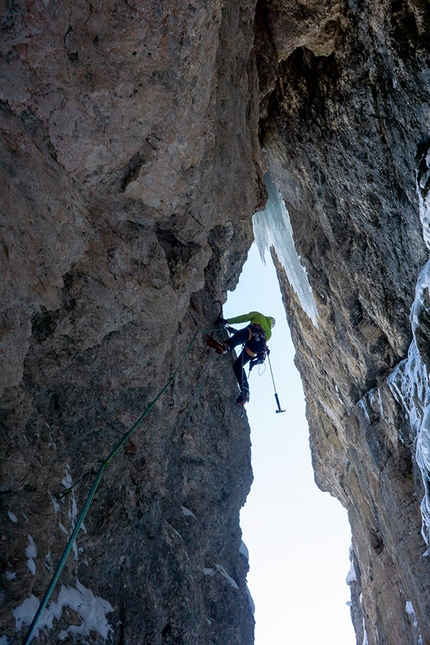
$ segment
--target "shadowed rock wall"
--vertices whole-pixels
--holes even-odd
[[[177,2],[9,2],[2,7],[1,94],[2,159],[1,172],[1,342],[2,590],[1,633],[11,642],[17,624],[11,611],[42,597],[94,478],[84,480],[71,495],[58,503],[54,496],[94,467],[107,455],[169,379],[196,331],[213,327],[213,300],[235,285],[252,238],[251,215],[264,199],[257,131],[257,74],[252,55],[254,2],[193,1],[179,6]],[[126,644],[202,643],[253,643],[253,619],[245,581],[248,564],[240,550],[239,512],[251,484],[249,427],[233,404],[237,395],[231,364],[209,352],[200,333],[174,383],[127,445],[110,464],[59,584],[78,593],[82,586],[111,605],[104,624],[110,642]],[[40,634],[37,642],[104,642],[103,629],[86,634],[82,615],[67,609]]]
[[[268,165],[290,211],[296,246],[306,268],[318,309],[318,329],[305,315],[279,264],[278,271],[305,391],[316,480],[348,509],[353,537],[352,616],[359,644],[430,644],[429,566],[421,531],[420,503],[425,489],[415,461],[415,437],[407,416],[386,382],[406,355],[412,336],[409,314],[418,275],[429,254],[423,240],[416,186],[417,163],[426,163],[429,137],[429,4],[423,0],[292,2],[284,0],[162,2],[8,2],[2,7],[1,76],[1,317],[0,326],[2,573],[1,635],[10,642],[44,592],[90,487],[91,476],[60,502],[54,496],[99,464],[171,377],[195,332],[213,326],[213,301],[235,285],[252,238],[251,216],[266,200],[261,171]],[[56,618],[39,634],[38,643],[62,642],[252,645],[253,619],[245,581],[248,566],[237,519],[251,484],[249,428],[234,406],[235,384],[230,362],[210,353],[200,332],[172,386],[108,468],[62,578]],[[422,311],[415,334],[424,363],[428,363],[426,311]],[[71,596],[102,611],[96,624],[84,620]],[[66,597],[69,610],[58,608]]]

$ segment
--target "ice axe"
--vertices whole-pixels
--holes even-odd
[[[273,384],[274,390],[274,394],[275,398],[278,408],[275,413],[282,413],[286,411],[287,410],[282,410],[281,407],[278,395],[276,391],[276,387],[273,374],[270,358],[270,356],[268,356],[269,365]]]

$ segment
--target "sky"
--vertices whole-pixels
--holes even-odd
[[[251,399],[246,408],[251,430],[254,482],[241,516],[243,539],[250,552],[250,571],[248,575],[248,585],[256,606],[256,645],[355,645],[355,637],[347,604],[351,596],[345,581],[350,565],[348,556],[351,536],[346,512],[338,501],[317,489],[311,464],[308,427],[304,410],[304,395],[299,375],[293,363],[294,351],[276,274],[271,258],[266,255],[267,266],[262,263],[255,243],[251,249],[236,290],[229,293],[223,317],[232,317],[256,310],[276,318],[276,325],[269,343],[271,361],[276,388],[284,414],[278,414],[273,385],[267,359],[265,372],[260,375],[256,366],[250,376]]]

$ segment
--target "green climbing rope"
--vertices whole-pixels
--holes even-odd
[[[96,474],[95,480],[66,547],[58,565],[26,635],[23,645],[29,645],[31,639],[42,614],[47,605],[66,562],[98,487],[102,478],[103,474],[109,463],[123,446],[152,410],[157,402],[168,388],[174,381],[186,357],[190,351],[197,337],[201,333],[208,333],[220,330],[218,329],[210,329],[208,330],[200,330],[195,333],[181,358],[177,367],[157,396],[148,406],[132,427],[112,450],[106,459],[100,462],[100,467]]]

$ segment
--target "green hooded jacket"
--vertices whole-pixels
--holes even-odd
[[[256,311],[249,312],[250,313],[235,317],[227,319],[228,324],[233,324],[245,322],[249,322],[252,324],[260,324],[266,335],[266,341],[268,341],[272,335],[271,328],[271,319]]]

